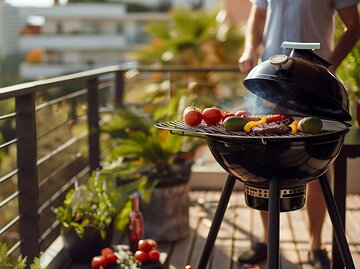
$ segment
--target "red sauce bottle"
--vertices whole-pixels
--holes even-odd
[[[139,240],[144,239],[144,223],[143,216],[139,209],[140,196],[138,192],[134,192],[130,197],[132,204],[132,210],[129,215],[129,245],[130,249],[134,254],[137,250],[137,248]]]

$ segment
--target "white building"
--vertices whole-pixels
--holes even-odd
[[[18,9],[6,3],[2,0],[0,0],[0,56],[1,58],[8,55],[16,53],[19,51],[18,38],[19,31],[22,25],[18,12]]]
[[[144,32],[143,27],[147,22],[157,20],[167,20],[170,16],[166,13],[127,13],[124,4],[75,3],[66,5],[57,5],[47,8],[20,8],[20,15],[25,18],[32,16],[38,16],[44,19],[44,23],[40,28],[39,32],[35,34],[25,34],[20,37],[20,49],[29,55],[37,49],[40,54],[41,59],[35,59],[35,62],[28,61],[22,64],[20,70],[20,76],[25,79],[34,79],[40,76],[50,77],[83,70],[120,63],[125,60],[124,53],[132,50],[138,45],[144,42]],[[35,58],[39,58],[38,54]]]
[[[143,12],[139,13],[127,12],[125,7],[128,3],[143,5],[153,8],[169,5],[173,8],[188,8],[200,2],[205,9],[212,10],[218,6],[220,1],[214,0],[121,0],[110,3],[72,3],[64,5],[55,4],[49,7],[14,7],[0,0],[0,56],[21,52],[27,54],[27,60],[20,66],[20,77],[27,80],[32,80],[41,77],[50,77],[108,65],[116,64],[126,60],[124,55],[135,48],[146,40],[143,26],[150,21],[159,20],[168,20],[169,16],[166,12]],[[40,26],[27,25],[26,22],[34,18],[41,18],[43,22]],[[22,35],[19,35],[21,27]]]

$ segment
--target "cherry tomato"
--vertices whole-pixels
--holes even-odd
[[[203,118],[202,113],[200,109],[196,107],[188,107],[184,110],[183,114],[183,118],[184,122],[190,126],[195,126],[201,123],[201,122]]]
[[[192,269],[194,268],[190,265],[186,265],[185,268],[186,269]]]
[[[147,253],[152,249],[152,245],[150,241],[146,239],[141,239],[143,240],[139,240],[138,245],[138,250],[143,251]]]
[[[151,249],[158,249],[158,245],[156,241],[152,239],[147,239],[148,243],[151,245]]]
[[[103,256],[96,256],[92,258],[91,264],[92,268],[95,269],[105,268],[107,265],[108,264],[106,258]]]
[[[114,253],[107,253],[105,257],[108,263],[109,264],[113,264],[117,262],[118,258],[118,256]]]
[[[231,116],[235,116],[235,114],[230,112],[224,112],[222,115],[222,121],[223,121],[227,118]]]
[[[202,113],[204,122],[208,125],[216,125],[221,121],[222,117],[222,112],[219,108],[213,107],[211,108],[205,108]]]
[[[155,263],[159,261],[160,256],[160,252],[158,250],[154,249],[154,250],[149,251],[148,256],[148,260],[151,262]]]
[[[148,254],[144,251],[139,250],[135,252],[134,256],[135,260],[140,261],[138,262],[145,263],[148,259]]]
[[[101,255],[105,257],[108,255],[106,254],[110,254],[114,252],[112,248],[108,247],[104,248],[101,250]]]
[[[235,112],[235,116],[240,117],[243,115],[250,114],[246,111],[244,110],[240,110]]]

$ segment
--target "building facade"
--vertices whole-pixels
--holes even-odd
[[[21,19],[18,13],[18,9],[8,4],[3,0],[0,0],[0,57],[2,58],[12,54],[19,52],[18,36],[22,23]]]
[[[167,20],[169,16],[165,13],[127,13],[125,4],[77,3],[65,5],[58,5],[48,8],[22,8],[20,13],[23,18],[27,18],[31,16],[37,16],[43,18],[44,22],[36,32],[26,29],[20,37],[20,49],[27,54],[27,60],[21,66],[20,71],[22,79],[35,79],[39,77],[50,77],[109,65],[118,64],[126,60],[126,54],[144,42],[144,24],[150,21],[159,20]]]

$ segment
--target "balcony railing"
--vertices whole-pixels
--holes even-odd
[[[151,80],[151,74],[158,73],[165,74],[170,85],[174,78],[173,74],[182,73],[189,77],[193,74],[201,72],[208,73],[210,72],[216,76],[223,76],[227,73],[239,80],[239,75],[237,67],[186,68],[180,67],[152,68],[126,64],[118,66],[113,66],[47,79],[20,84],[0,89],[0,101],[2,105],[0,118],[2,137],[0,148],[1,154],[6,157],[1,158],[0,191],[0,242],[6,242],[9,248],[9,255],[18,255],[27,256],[29,263],[42,252],[46,251],[53,242],[60,236],[60,226],[51,210],[62,202],[66,193],[76,181],[87,178],[90,172],[99,167],[102,158],[100,143],[100,126],[114,107],[126,104],[126,94],[132,91],[127,75],[134,72],[143,74],[146,79]],[[242,87],[240,83],[234,83],[233,87]]]

